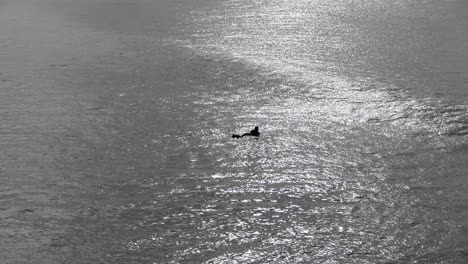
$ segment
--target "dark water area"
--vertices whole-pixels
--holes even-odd
[[[133,1],[119,0],[47,1],[0,1],[0,175],[2,182],[0,189],[0,256],[4,263],[466,263],[468,259],[468,181],[468,105],[466,85],[466,4],[462,1],[302,1]],[[231,133],[246,133],[258,125],[262,134],[258,140],[253,138],[231,139]]]

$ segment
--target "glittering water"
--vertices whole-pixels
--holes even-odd
[[[129,23],[116,30],[115,21],[105,23],[97,16],[98,29],[109,33],[104,50],[91,67],[85,63],[63,72],[50,71],[44,76],[73,91],[71,98],[80,98],[79,103],[66,99],[72,105],[62,105],[65,119],[74,121],[39,142],[38,146],[52,144],[52,138],[69,135],[56,144],[63,148],[59,169],[47,170],[68,175],[63,181],[69,191],[54,194],[69,207],[70,213],[55,220],[54,227],[40,226],[45,230],[60,228],[35,256],[54,255],[58,263],[435,263],[464,263],[468,260],[467,196],[468,107],[464,37],[466,4],[461,1],[304,1],[258,1],[232,0],[190,5],[178,0],[177,24],[165,33],[162,42],[151,29],[145,33],[146,26],[162,24],[138,18],[147,24],[136,34]],[[256,125],[260,126],[261,138],[232,139],[230,134],[247,132]],[[152,5],[143,1],[138,4],[151,11]],[[16,224],[9,220],[9,229]],[[70,146],[80,147],[68,152]],[[92,33],[88,38],[99,39]]]
[[[215,262],[325,262],[356,263],[399,262],[432,262],[462,263],[466,258],[466,220],[466,206],[466,146],[467,140],[466,67],[463,26],[467,24],[462,11],[467,6],[458,1],[435,2],[400,1],[389,3],[382,1],[224,1],[217,10],[198,10],[187,24],[187,34],[181,45],[213,60],[213,65],[227,61],[245,69],[240,73],[213,72],[213,75],[229,75],[220,86],[200,87],[193,108],[199,119],[208,121],[203,128],[216,126],[207,136],[205,131],[196,136],[202,140],[195,146],[205,146],[216,170],[192,178],[202,180],[203,194],[210,194],[202,205],[185,208],[199,222],[202,245],[188,248],[201,250],[189,253],[186,259],[214,251],[208,258]],[[259,141],[237,141],[220,144],[219,134],[232,127],[247,130],[257,124],[263,129],[263,135]],[[442,30],[447,26],[454,28],[450,33]],[[193,133],[200,128],[197,122]],[[191,162],[200,163],[198,157]],[[188,100],[193,103],[193,93]]]

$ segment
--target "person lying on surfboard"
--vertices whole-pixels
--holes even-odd
[[[251,130],[249,133],[245,133],[242,135],[234,134],[233,133],[232,138],[241,138],[245,136],[250,136],[259,137],[260,135],[259,129],[257,125],[254,129],[255,130]]]

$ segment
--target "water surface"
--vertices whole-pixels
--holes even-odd
[[[455,263],[467,262],[467,145],[468,125],[465,48],[466,5],[461,1],[310,1],[180,1],[157,4],[147,1],[109,1],[72,3],[44,1],[50,6],[9,5],[9,11],[32,14],[36,25],[13,21],[15,16],[3,17],[10,27],[2,26],[5,63],[0,64],[6,80],[2,85],[2,175],[6,182],[0,191],[4,230],[2,250],[8,262],[57,263]],[[262,137],[233,140],[229,135],[248,131],[258,124]],[[63,48],[48,48],[52,42]],[[47,16],[50,7],[57,13]],[[125,15],[135,15],[135,20],[127,19]],[[26,30],[30,35],[15,34]],[[29,64],[29,57],[39,58]],[[76,38],[66,37],[74,31]]]

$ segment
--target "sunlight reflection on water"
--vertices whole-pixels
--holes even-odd
[[[152,205],[137,205],[140,210],[148,207],[166,215],[156,222],[153,214],[138,227],[154,235],[128,243],[129,252],[168,251],[175,260],[210,260],[210,262],[253,261],[286,263],[295,262],[352,261],[356,263],[370,263],[406,257],[425,235],[441,241],[423,251],[428,254],[443,241],[443,232],[451,232],[451,226],[440,212],[445,210],[433,199],[427,200],[431,184],[424,179],[424,170],[431,167],[438,143],[417,136],[419,132],[437,133],[438,126],[427,128],[423,121],[407,110],[419,108],[419,103],[412,100],[397,100],[385,92],[347,89],[364,84],[334,83],[332,92],[321,84],[315,85],[308,91],[298,81],[294,87],[289,79],[287,84],[279,82],[270,87],[255,89],[233,88],[230,83],[213,90],[205,86],[199,87],[192,93],[178,97],[180,104],[159,106],[167,111],[180,113],[184,120],[193,120],[186,129],[158,143],[167,147],[171,154],[165,157],[162,165],[172,169],[168,193],[161,193]],[[252,139],[232,140],[225,131],[239,132],[248,130],[259,124],[262,135],[258,140]],[[420,151],[430,151],[426,156]]]
[[[468,109],[466,102],[443,100],[433,94],[437,89],[428,84],[438,61],[431,61],[433,47],[438,35],[429,27],[445,21],[443,6],[456,1],[369,1],[243,0],[213,1],[209,8],[196,8],[186,17],[181,13],[180,31],[164,41],[145,31],[149,24],[159,27],[158,21],[140,26],[155,16],[148,1],[115,1],[109,10],[108,1],[99,1],[99,8],[92,9],[91,0],[72,8],[94,37],[74,31],[77,39],[69,39],[68,23],[61,34],[49,30],[49,25],[60,25],[62,20],[48,20],[52,11],[35,14],[46,22],[27,32],[40,35],[41,45],[54,48],[44,54],[32,41],[30,56],[20,56],[27,66],[31,56],[38,60],[26,68],[35,73],[28,77],[20,70],[11,81],[7,73],[0,84],[5,99],[1,102],[3,153],[1,173],[10,173],[2,191],[7,230],[4,239],[16,242],[2,247],[16,261],[28,239],[36,250],[21,256],[49,256],[59,263],[441,263],[465,263],[468,250],[466,221]],[[74,57],[69,64],[42,65],[50,53],[59,61],[71,50],[77,51],[83,62]],[[131,22],[99,15],[128,12],[149,14]],[[258,125],[262,135],[258,138],[232,139],[232,133],[244,133]],[[446,82],[463,83],[463,75],[451,72]],[[13,34],[22,46],[30,34]],[[59,52],[52,43],[66,40],[58,46],[68,47]],[[24,53],[7,40],[14,54]],[[78,38],[94,44],[82,48]],[[459,62],[455,55],[446,63]],[[120,32],[114,35],[105,29]]]
[[[371,45],[353,34],[363,29],[349,22],[348,8],[352,1],[330,2],[320,7],[321,1],[226,1],[224,7],[209,14],[195,13],[188,28],[188,39],[168,40],[168,46],[175,45],[186,53],[179,84],[187,86],[180,94],[152,100],[150,109],[143,109],[146,95],[137,88],[125,92],[145,131],[129,150],[135,166],[131,174],[136,180],[122,185],[123,193],[131,193],[128,204],[120,208],[116,228],[123,225],[127,235],[123,260],[144,258],[161,261],[223,263],[239,262],[310,263],[363,263],[440,261],[448,255],[455,260],[462,249],[450,250],[447,246],[458,229],[445,203],[450,190],[443,182],[448,173],[449,162],[443,155],[465,144],[467,109],[465,105],[443,104],[434,99],[413,97],[397,82],[384,79],[388,73],[373,64],[351,75],[346,68],[366,63],[365,54],[376,54]],[[370,1],[354,10],[365,23],[370,9],[401,11],[406,8],[377,1]],[[261,138],[231,139],[231,133],[245,133],[256,125],[260,126]],[[159,125],[153,118],[172,128],[161,135],[152,133]],[[387,46],[385,36],[374,36],[373,44]],[[356,58],[354,63],[343,59],[348,56]],[[196,71],[203,68],[205,76]]]

